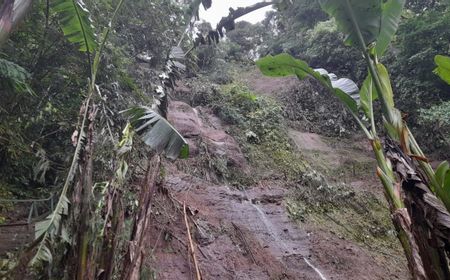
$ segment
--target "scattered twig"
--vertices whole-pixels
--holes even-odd
[[[194,243],[191,236],[187,213],[186,209],[186,205],[187,204],[183,203],[183,208],[185,224],[186,226],[188,239],[190,247],[190,253],[191,253],[195,268],[196,272],[196,279],[198,280],[202,280],[202,279],[197,259],[195,253],[195,248]]]

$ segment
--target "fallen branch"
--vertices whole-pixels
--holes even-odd
[[[198,280],[202,280],[202,279],[197,259],[195,253],[195,248],[194,243],[191,236],[189,223],[188,220],[186,208],[186,204],[184,202],[183,204],[183,208],[185,224],[186,226],[188,239],[190,247],[190,251],[194,264],[196,272],[196,279]]]

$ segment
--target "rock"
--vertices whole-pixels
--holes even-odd
[[[238,168],[244,170],[247,166],[246,160],[236,140],[230,135],[226,133],[226,127],[219,118],[216,117],[211,110],[201,107],[193,108],[186,103],[179,101],[172,101],[169,106],[169,114],[168,119],[181,134],[185,137],[189,144],[190,148],[190,157],[194,157],[199,155],[200,151],[199,147],[200,143],[205,143],[209,154],[221,158],[225,158],[228,166]]]
[[[183,102],[177,101],[171,101],[169,107],[169,114],[168,119],[177,129],[185,138],[194,138],[200,136],[201,132],[201,124],[196,111],[192,107],[187,104]]]

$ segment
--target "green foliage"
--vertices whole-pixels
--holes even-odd
[[[346,34],[345,44],[358,46],[362,49],[373,42],[377,43],[375,50],[380,57],[385,51],[397,29],[405,0],[391,0],[387,1],[373,0],[368,1],[346,0],[319,0],[322,7],[328,14],[336,19],[340,30]],[[366,46],[361,46],[361,39],[365,42]],[[362,38],[359,37],[361,34]]]
[[[366,116],[369,120],[373,120],[374,118],[373,105],[373,101],[377,99],[377,94],[376,90],[374,86],[373,80],[370,73],[364,81],[361,89],[359,95],[360,93],[360,107],[365,114]]]
[[[27,82],[30,77],[30,75],[25,69],[18,65],[10,61],[0,58],[0,81],[3,85],[10,86],[18,91],[22,91],[26,89],[30,90]]]
[[[272,133],[280,128],[282,122],[281,109],[276,103],[260,96],[257,96],[244,86],[234,83],[228,85],[222,86],[222,89],[220,93],[220,99],[213,101],[216,113],[225,121],[238,126],[245,132],[259,140],[263,141],[272,137]],[[251,131],[253,133],[247,133]]]
[[[435,82],[439,80],[431,73],[435,67],[433,59],[437,55],[444,55],[448,53],[448,40],[444,39],[450,37],[450,32],[447,27],[450,25],[450,14],[443,11],[429,11],[418,16],[407,19],[400,26],[395,46],[400,51],[392,59],[394,63],[390,63],[391,72],[395,72],[398,77],[395,81],[400,97],[419,99],[423,97],[431,101],[442,95],[439,92],[444,88]],[[406,107],[412,105],[405,103]]]
[[[136,132],[141,134],[144,143],[152,148],[156,153],[160,153],[164,151],[167,157],[174,160],[179,157],[183,158],[187,158],[189,154],[189,147],[186,141],[180,133],[164,118],[155,111],[150,108],[143,106],[129,109],[123,112],[130,117],[131,124],[136,128]]]
[[[437,105],[435,105],[427,109],[420,109],[420,120],[426,122],[430,126],[433,122],[437,127],[441,127],[445,125],[450,127],[450,101],[448,101]]]
[[[264,35],[266,32],[265,28],[261,23],[256,24],[252,24],[248,22],[244,21],[236,22],[235,29],[227,33],[227,37],[229,40],[231,46],[227,53],[228,57],[237,61],[243,62],[250,61],[256,58],[257,54],[257,48],[261,45],[264,40]]]
[[[365,68],[362,57],[356,49],[347,47],[341,43],[344,38],[343,34],[338,31],[336,23],[334,19],[321,22],[318,22],[314,28],[305,32],[304,39],[305,37],[304,43],[298,46],[292,54],[308,62],[312,67],[330,69],[339,76],[344,76],[356,81],[359,81],[365,78]]]
[[[378,56],[382,56],[390,43],[399,26],[400,19],[406,0],[390,0],[382,2],[382,15],[381,22],[380,33],[377,39],[375,50]]]
[[[281,174],[287,178],[292,179],[296,178],[305,171],[306,166],[301,157],[295,153],[288,137],[282,115],[283,110],[278,103],[267,97],[261,96],[257,96],[244,86],[236,83],[232,83],[221,87],[221,91],[217,94],[221,97],[210,101],[216,114],[223,120],[233,125],[231,132],[235,138],[239,141],[244,153],[254,167],[255,165],[261,174],[256,174],[252,177],[259,176],[267,177],[275,173],[275,177]]]
[[[64,34],[71,43],[78,45],[79,51],[91,53],[95,50],[97,45],[94,31],[88,9],[82,1],[78,0],[56,0],[52,2],[52,10],[59,15],[62,30]]]
[[[440,187],[443,189],[443,193],[447,194],[447,196],[446,200],[450,202],[450,166],[448,162],[444,161],[437,167],[436,172],[436,178]]]
[[[443,80],[448,84],[450,84],[450,57],[446,56],[438,55],[436,56],[435,57],[435,62],[437,66],[437,67],[434,71],[435,75],[436,74]]]
[[[410,0],[406,2],[406,7],[416,13],[422,13],[428,10],[433,9],[437,9],[442,8],[440,3],[448,3],[448,0]]]
[[[393,80],[392,84],[396,97],[396,103],[400,110],[408,115],[408,123],[416,130],[416,138],[426,151],[432,152],[440,150],[440,154],[444,151],[448,151],[448,144],[440,134],[449,135],[448,127],[439,127],[440,121],[432,122],[424,121],[421,116],[421,108],[426,109],[450,100],[449,92],[450,87],[439,78],[433,71],[436,67],[434,59],[437,55],[449,55],[448,40],[450,33],[450,14],[443,9],[436,8],[424,11],[417,15],[404,19],[401,23],[393,47],[393,52],[388,52],[384,63],[390,70]]]
[[[268,56],[257,61],[256,64],[264,75],[275,77],[280,77],[294,75],[301,79],[308,77],[312,77],[326,87],[335,95],[349,108],[351,112],[356,113],[357,111],[357,102],[349,95],[353,93],[356,86],[351,80],[346,79],[342,79],[335,81],[331,80],[328,72],[324,73],[310,68],[306,62],[294,58],[287,54],[282,54],[275,56]]]
[[[359,45],[359,40],[356,28],[353,22],[357,22],[365,42],[369,44],[375,41],[379,35],[381,24],[380,18],[382,9],[381,6],[382,1],[378,0],[361,1],[355,0],[319,0],[322,9],[335,18],[341,31],[345,33],[346,35],[345,43],[349,45]]]
[[[53,262],[53,255],[51,250],[53,242],[55,244],[55,238],[60,237],[66,242],[70,243],[70,238],[66,228],[64,228],[62,221],[63,216],[68,215],[69,205],[69,201],[63,193],[60,198],[55,210],[44,220],[35,224],[35,231],[36,239],[40,239],[40,242],[36,252],[30,263],[35,264],[41,261],[51,263]]]
[[[282,1],[282,3],[278,5],[279,14],[277,15],[279,22],[280,27],[282,32],[290,33],[291,30],[300,30],[314,27],[317,22],[326,20],[327,16],[325,12],[321,9],[318,1],[302,0],[298,0],[294,1]]]

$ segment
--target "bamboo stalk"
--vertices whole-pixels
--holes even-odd
[[[194,243],[191,236],[190,227],[188,220],[186,208],[186,204],[184,201],[183,204],[184,219],[187,231],[187,236],[188,238],[190,251],[193,261],[196,272],[196,279],[198,280],[202,280],[201,274],[196,256],[195,252],[195,248]]]

